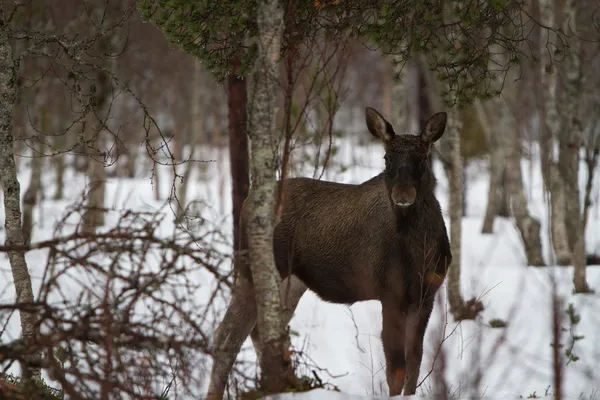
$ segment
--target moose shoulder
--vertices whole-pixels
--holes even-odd
[[[434,295],[442,283],[451,259],[449,242],[439,203],[434,194],[435,178],[428,163],[433,143],[441,137],[446,127],[446,113],[433,114],[419,135],[396,135],[391,124],[372,108],[366,108],[366,122],[369,132],[383,141],[385,152],[385,171],[358,186],[303,178],[285,180],[283,213],[274,231],[273,244],[276,264],[283,280],[281,295],[290,312],[286,316],[288,320],[307,287],[326,301],[347,304],[367,300],[379,300],[382,305],[382,339],[386,362],[386,373],[390,395],[415,394],[423,351],[423,339],[434,301]],[[224,320],[215,334],[215,357],[209,393],[213,398],[220,398],[237,352],[256,323],[256,308],[250,284],[235,290]],[[233,359],[224,355],[234,351]],[[257,332],[252,332],[255,343]]]

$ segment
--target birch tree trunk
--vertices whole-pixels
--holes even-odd
[[[50,163],[55,168],[56,180],[56,189],[53,200],[62,200],[64,196],[64,181],[66,169],[66,157],[64,151],[68,147],[69,141],[73,141],[73,135],[58,135],[53,138],[53,147],[60,152],[52,157]],[[55,116],[55,118],[52,124],[55,131],[60,131],[66,118],[65,116],[66,112],[66,106],[62,105],[59,107],[59,111]]]
[[[95,145],[93,151],[98,154],[89,153],[89,157],[87,173],[89,181],[89,190],[87,194],[87,208],[83,218],[83,231],[89,233],[95,232],[96,227],[103,226],[105,221],[105,196],[107,175],[104,164],[104,159],[100,158],[101,149],[104,147],[104,132],[107,119],[107,110],[112,88],[112,79],[105,72],[100,70],[96,76],[96,83],[97,89],[95,103],[97,108],[96,113],[100,119],[99,121],[94,121],[86,126],[91,129]],[[109,53],[108,38],[103,36],[100,40],[100,49],[103,55]],[[113,61],[112,69],[114,72],[115,66]]]
[[[453,260],[448,272],[447,286],[450,309],[456,320],[462,319],[466,305],[461,293],[461,243],[463,207],[463,166],[460,148],[460,139],[461,121],[458,109],[454,108],[448,110],[448,116],[445,152],[446,150],[450,162],[445,164],[445,168],[448,179],[450,227],[450,238],[452,257]]]
[[[461,293],[461,258],[463,203],[463,161],[461,151],[461,137],[462,121],[457,103],[451,108],[446,107],[447,117],[446,134],[440,139],[440,160],[444,168],[448,182],[448,192],[449,198],[448,211],[450,218],[450,244],[452,256],[452,262],[449,267],[446,280],[448,300],[451,312],[456,321],[475,317],[478,311],[470,310]],[[424,75],[431,94],[430,99],[435,111],[441,111],[443,104],[441,95],[445,92],[450,92],[448,85],[443,82],[438,82],[434,74],[430,71]],[[460,32],[453,32],[451,27],[446,33],[446,38],[451,42],[460,37]],[[452,8],[444,8],[444,21],[452,20]]]
[[[573,278],[575,293],[588,293],[590,289],[587,284],[586,275],[585,226],[586,222],[582,215],[580,204],[579,175],[579,165],[580,159],[579,155],[583,138],[583,126],[579,117],[580,105],[579,101],[583,82],[581,59],[581,43],[578,35],[577,16],[577,9],[575,0],[567,0],[565,4],[563,29],[570,37],[566,60],[564,66],[566,70],[564,118],[565,127],[561,130],[560,141],[560,151],[559,166],[562,178],[565,183],[565,189],[569,194],[566,198],[566,224],[570,247],[573,252],[574,277]]]
[[[564,182],[554,159],[554,142],[560,129],[560,121],[557,106],[557,86],[558,76],[552,53],[556,40],[548,29],[542,28],[540,52],[541,70],[542,106],[541,143],[542,173],[547,192],[549,192],[549,197],[551,208],[550,222],[551,226],[551,239],[556,256],[556,260],[559,265],[567,265],[571,263],[572,255],[567,236],[566,219],[566,206]],[[555,12],[553,0],[540,0],[540,22],[541,26],[556,27]]]
[[[391,58],[392,68],[392,74],[391,105],[390,123],[391,123],[396,133],[401,134],[407,133],[407,117],[406,94],[405,79],[406,81],[406,63],[400,60]]]
[[[410,58],[406,63],[404,76],[405,82],[404,88],[405,98],[406,125],[407,133],[416,134],[420,132],[420,125],[421,105],[419,100],[421,81],[418,61],[414,58]]]
[[[104,201],[105,199],[105,186],[107,178],[103,160],[97,159],[90,159],[88,162],[88,168],[87,173],[89,181],[88,185],[89,189],[87,195],[87,207],[83,219],[83,231],[87,233],[94,233],[96,228],[104,225],[105,207]],[[100,130],[96,133],[95,147],[99,149],[102,144],[102,140],[101,136],[102,130]]]
[[[22,304],[32,304],[34,300],[32,285],[25,257],[25,253],[22,249],[24,242],[22,228],[20,201],[20,184],[18,179],[14,156],[14,142],[12,134],[12,115],[17,95],[17,78],[18,64],[14,62],[3,7],[0,7],[0,172],[0,180],[4,195],[5,226],[6,238],[5,245],[9,247],[13,246],[22,248],[8,252],[9,261],[16,291],[16,302]],[[36,314],[20,308],[19,312],[23,339],[27,345],[33,346],[36,333]],[[22,365],[22,374],[25,382],[42,379],[38,368],[30,368],[25,361]]]
[[[518,168],[506,168],[506,188],[509,194],[510,208],[521,237],[523,243],[528,265],[541,267],[546,265],[543,259],[541,241],[541,226],[540,222],[529,214],[527,200],[523,183],[521,164],[522,153],[521,138],[516,127],[512,124],[513,120],[510,119],[506,122],[511,123],[505,133],[506,137],[506,142],[504,145],[507,149],[505,161],[507,165],[518,165]]]
[[[24,195],[23,202],[23,231],[24,243],[28,245],[31,243],[33,228],[33,216],[34,210],[41,192],[41,178],[43,159],[41,155],[40,155],[43,150],[38,140],[34,140],[32,146],[32,155],[30,167],[30,180],[29,185]],[[46,131],[43,128],[42,131]]]
[[[252,179],[252,185],[249,195],[248,232],[250,262],[258,314],[257,323],[261,341],[261,358],[260,362],[264,390],[268,393],[282,392],[288,385],[289,379],[293,378],[293,374],[286,332],[282,320],[282,307],[279,293],[280,277],[275,265],[272,245],[276,192],[277,148],[276,139],[276,96],[278,80],[278,66],[283,26],[283,13],[278,0],[263,0],[258,3],[258,52],[256,61],[251,75],[248,106],[248,132],[251,142],[251,151],[250,168]]]
[[[445,109],[448,115],[445,134],[440,140],[440,157],[448,182],[448,190],[449,198],[448,211],[450,218],[450,242],[452,257],[452,262],[449,267],[446,281],[448,301],[450,306],[450,311],[456,320],[470,319],[475,317],[478,311],[479,304],[474,300],[470,300],[468,305],[461,293],[461,245],[463,207],[463,163],[460,146],[460,131],[462,127],[462,123],[459,110],[455,107]],[[442,85],[436,81],[435,75],[428,71],[425,75],[426,83],[429,89],[429,97],[433,110],[442,110],[442,105],[440,94]]]
[[[500,131],[506,126],[499,124],[493,116],[496,111],[500,114],[497,119],[503,121],[506,116],[498,107],[505,108],[504,104],[500,104],[500,100],[494,98],[484,103],[479,99],[475,100],[474,107],[483,126],[490,153],[489,156],[489,173],[490,177],[487,206],[481,232],[485,234],[488,233],[493,233],[493,227],[495,218],[499,213],[503,200],[502,195],[504,194],[498,188],[503,185],[503,178],[505,174],[506,164],[505,156],[506,148],[500,144],[505,133]],[[494,113],[489,112],[491,107],[494,111]]]
[[[525,195],[521,168],[522,146],[515,119],[508,108],[507,97],[504,92],[486,102],[476,101],[475,106],[485,128],[490,150],[490,184],[488,206],[482,230],[483,233],[491,233],[493,228],[493,220],[502,207],[504,191],[508,196],[508,201],[523,243],[528,265],[539,266],[545,266],[542,255],[540,234],[541,226],[538,220],[530,216]],[[503,52],[498,49],[493,48],[489,51],[497,57],[503,57]],[[505,65],[506,60],[498,60],[494,59],[490,61],[494,65]],[[499,78],[495,84],[499,89],[504,84]],[[506,185],[502,191],[497,191],[496,187]],[[514,166],[507,169],[507,165]]]

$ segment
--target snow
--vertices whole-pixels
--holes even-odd
[[[434,382],[430,372],[433,360],[439,356],[440,338],[444,338],[442,348],[446,366],[444,374],[452,398],[470,397],[496,399],[528,397],[534,393],[540,397],[553,394],[552,353],[552,284],[554,280],[564,310],[571,302],[582,318],[574,333],[585,337],[575,343],[573,351],[581,359],[566,366],[564,384],[565,398],[600,398],[600,344],[597,333],[600,322],[600,295],[572,295],[572,267],[527,268],[518,232],[512,219],[496,219],[493,234],[482,235],[480,231],[487,202],[488,180],[485,161],[469,165],[467,193],[468,210],[463,221],[462,244],[462,290],[465,298],[478,297],[486,307],[476,321],[454,322],[447,309],[444,285],[440,293],[425,338],[425,350],[420,379],[426,378],[416,395],[423,398],[434,397]],[[271,396],[272,399],[360,399],[386,397],[385,362],[379,337],[381,329],[380,305],[376,302],[365,302],[347,306],[325,303],[310,292],[303,297],[291,324],[293,346],[307,356],[321,379],[340,388],[341,393],[321,389],[306,393]],[[198,157],[215,161],[200,166],[192,176],[187,199],[200,200],[202,215],[229,232],[231,219],[228,214],[231,207],[227,150],[204,148]],[[382,150],[378,144],[361,145],[353,139],[335,139],[334,143],[339,149],[323,179],[356,183],[369,179],[383,168]],[[43,179],[45,197],[36,211],[33,242],[51,237],[56,223],[71,203],[80,199],[86,185],[85,177],[69,171],[66,183],[67,201],[52,201],[55,181],[49,170]],[[148,175],[137,179],[110,178],[107,187],[107,204],[115,209],[124,209],[171,212],[164,202],[154,200],[154,191]],[[542,221],[545,260],[552,260],[548,243],[547,208],[545,204],[538,159],[532,164],[523,159],[522,166],[531,213]],[[595,195],[586,234],[588,252],[600,253],[599,206]],[[5,303],[15,299],[7,256],[0,256],[0,301]],[[37,290],[47,254],[43,251],[32,251],[26,256]],[[447,222],[447,184],[441,166],[436,162],[435,170],[438,181],[437,192]],[[587,269],[589,285],[600,293],[600,267],[592,266]],[[160,188],[163,198],[170,192],[169,168],[159,167],[161,177]],[[18,318],[12,317],[2,340],[7,341],[19,336]],[[249,338],[237,360],[256,361]],[[29,174],[25,159],[19,174],[22,189],[28,186]],[[507,328],[493,328],[488,324],[493,318],[507,321]],[[299,174],[313,177],[313,170],[307,167]],[[171,217],[163,226],[164,232],[171,232]],[[194,300],[200,303],[207,300],[205,293]],[[208,274],[198,274],[199,279],[210,279]],[[563,335],[563,342],[570,336],[568,329]],[[117,221],[109,216],[107,226]],[[309,366],[302,369],[303,373],[311,373]],[[563,326],[568,328],[568,319],[564,318]]]

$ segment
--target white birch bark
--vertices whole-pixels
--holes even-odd
[[[286,341],[285,327],[282,322],[282,307],[279,294],[280,277],[275,265],[273,253],[272,240],[275,213],[277,156],[276,133],[276,98],[278,78],[278,67],[283,26],[283,12],[277,0],[263,0],[258,2],[258,52],[256,61],[251,75],[248,100],[248,132],[251,141],[250,146],[251,151],[250,168],[252,183],[249,195],[248,233],[250,261],[258,314],[257,322],[261,343],[261,367],[265,392],[281,392],[286,386],[286,375],[291,365],[290,355],[285,345]]]
[[[583,126],[579,115],[580,109],[580,95],[583,83],[581,59],[581,44],[578,32],[577,17],[577,9],[575,0],[567,0],[565,4],[563,31],[569,35],[569,45],[564,66],[566,70],[564,114],[564,128],[561,133],[560,157],[559,161],[562,177],[565,183],[565,189],[569,194],[566,198],[566,225],[569,236],[569,243],[573,253],[574,276],[573,280],[575,292],[580,293],[589,292],[586,277],[586,260],[585,237],[586,222],[582,215],[580,203],[580,193],[578,176],[580,159],[579,154],[583,138]]]
[[[464,300],[461,293],[461,244],[463,208],[463,162],[461,154],[460,133],[462,127],[462,123],[458,109],[454,107],[448,110],[448,117],[446,137],[449,162],[446,167],[446,172],[448,179],[449,203],[448,211],[450,218],[450,240],[452,256],[452,263],[448,271],[447,284],[448,297],[450,306],[450,310],[456,319],[460,319],[466,307]]]
[[[16,291],[16,302],[21,304],[34,303],[34,298],[31,280],[25,256],[25,252],[22,247],[24,243],[22,228],[20,200],[20,185],[15,164],[14,143],[12,132],[12,116],[17,94],[17,69],[14,62],[5,19],[4,10],[0,6],[0,172],[0,180],[4,195],[5,225],[6,238],[5,245],[9,247],[14,246],[15,250],[8,252],[9,261]],[[23,340],[32,345],[36,332],[36,314],[22,309],[19,311]],[[22,371],[24,380],[39,379],[40,375],[39,369],[22,364]]]
[[[566,216],[565,190],[564,183],[554,158],[554,143],[560,129],[560,120],[557,105],[557,85],[558,79],[557,68],[553,55],[557,40],[549,30],[542,28],[540,45],[541,79],[543,117],[541,127],[541,144],[542,172],[546,187],[550,197],[551,213],[550,218],[552,242],[558,265],[567,265],[571,263],[572,255],[569,245],[565,220]],[[542,26],[556,27],[554,0],[540,0],[540,21]]]

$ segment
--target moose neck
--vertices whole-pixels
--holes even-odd
[[[396,226],[396,231],[399,233],[406,233],[406,232],[416,228],[419,224],[419,222],[423,213],[423,205],[419,199],[412,205],[407,207],[403,207],[393,206],[393,212],[395,216]]]

